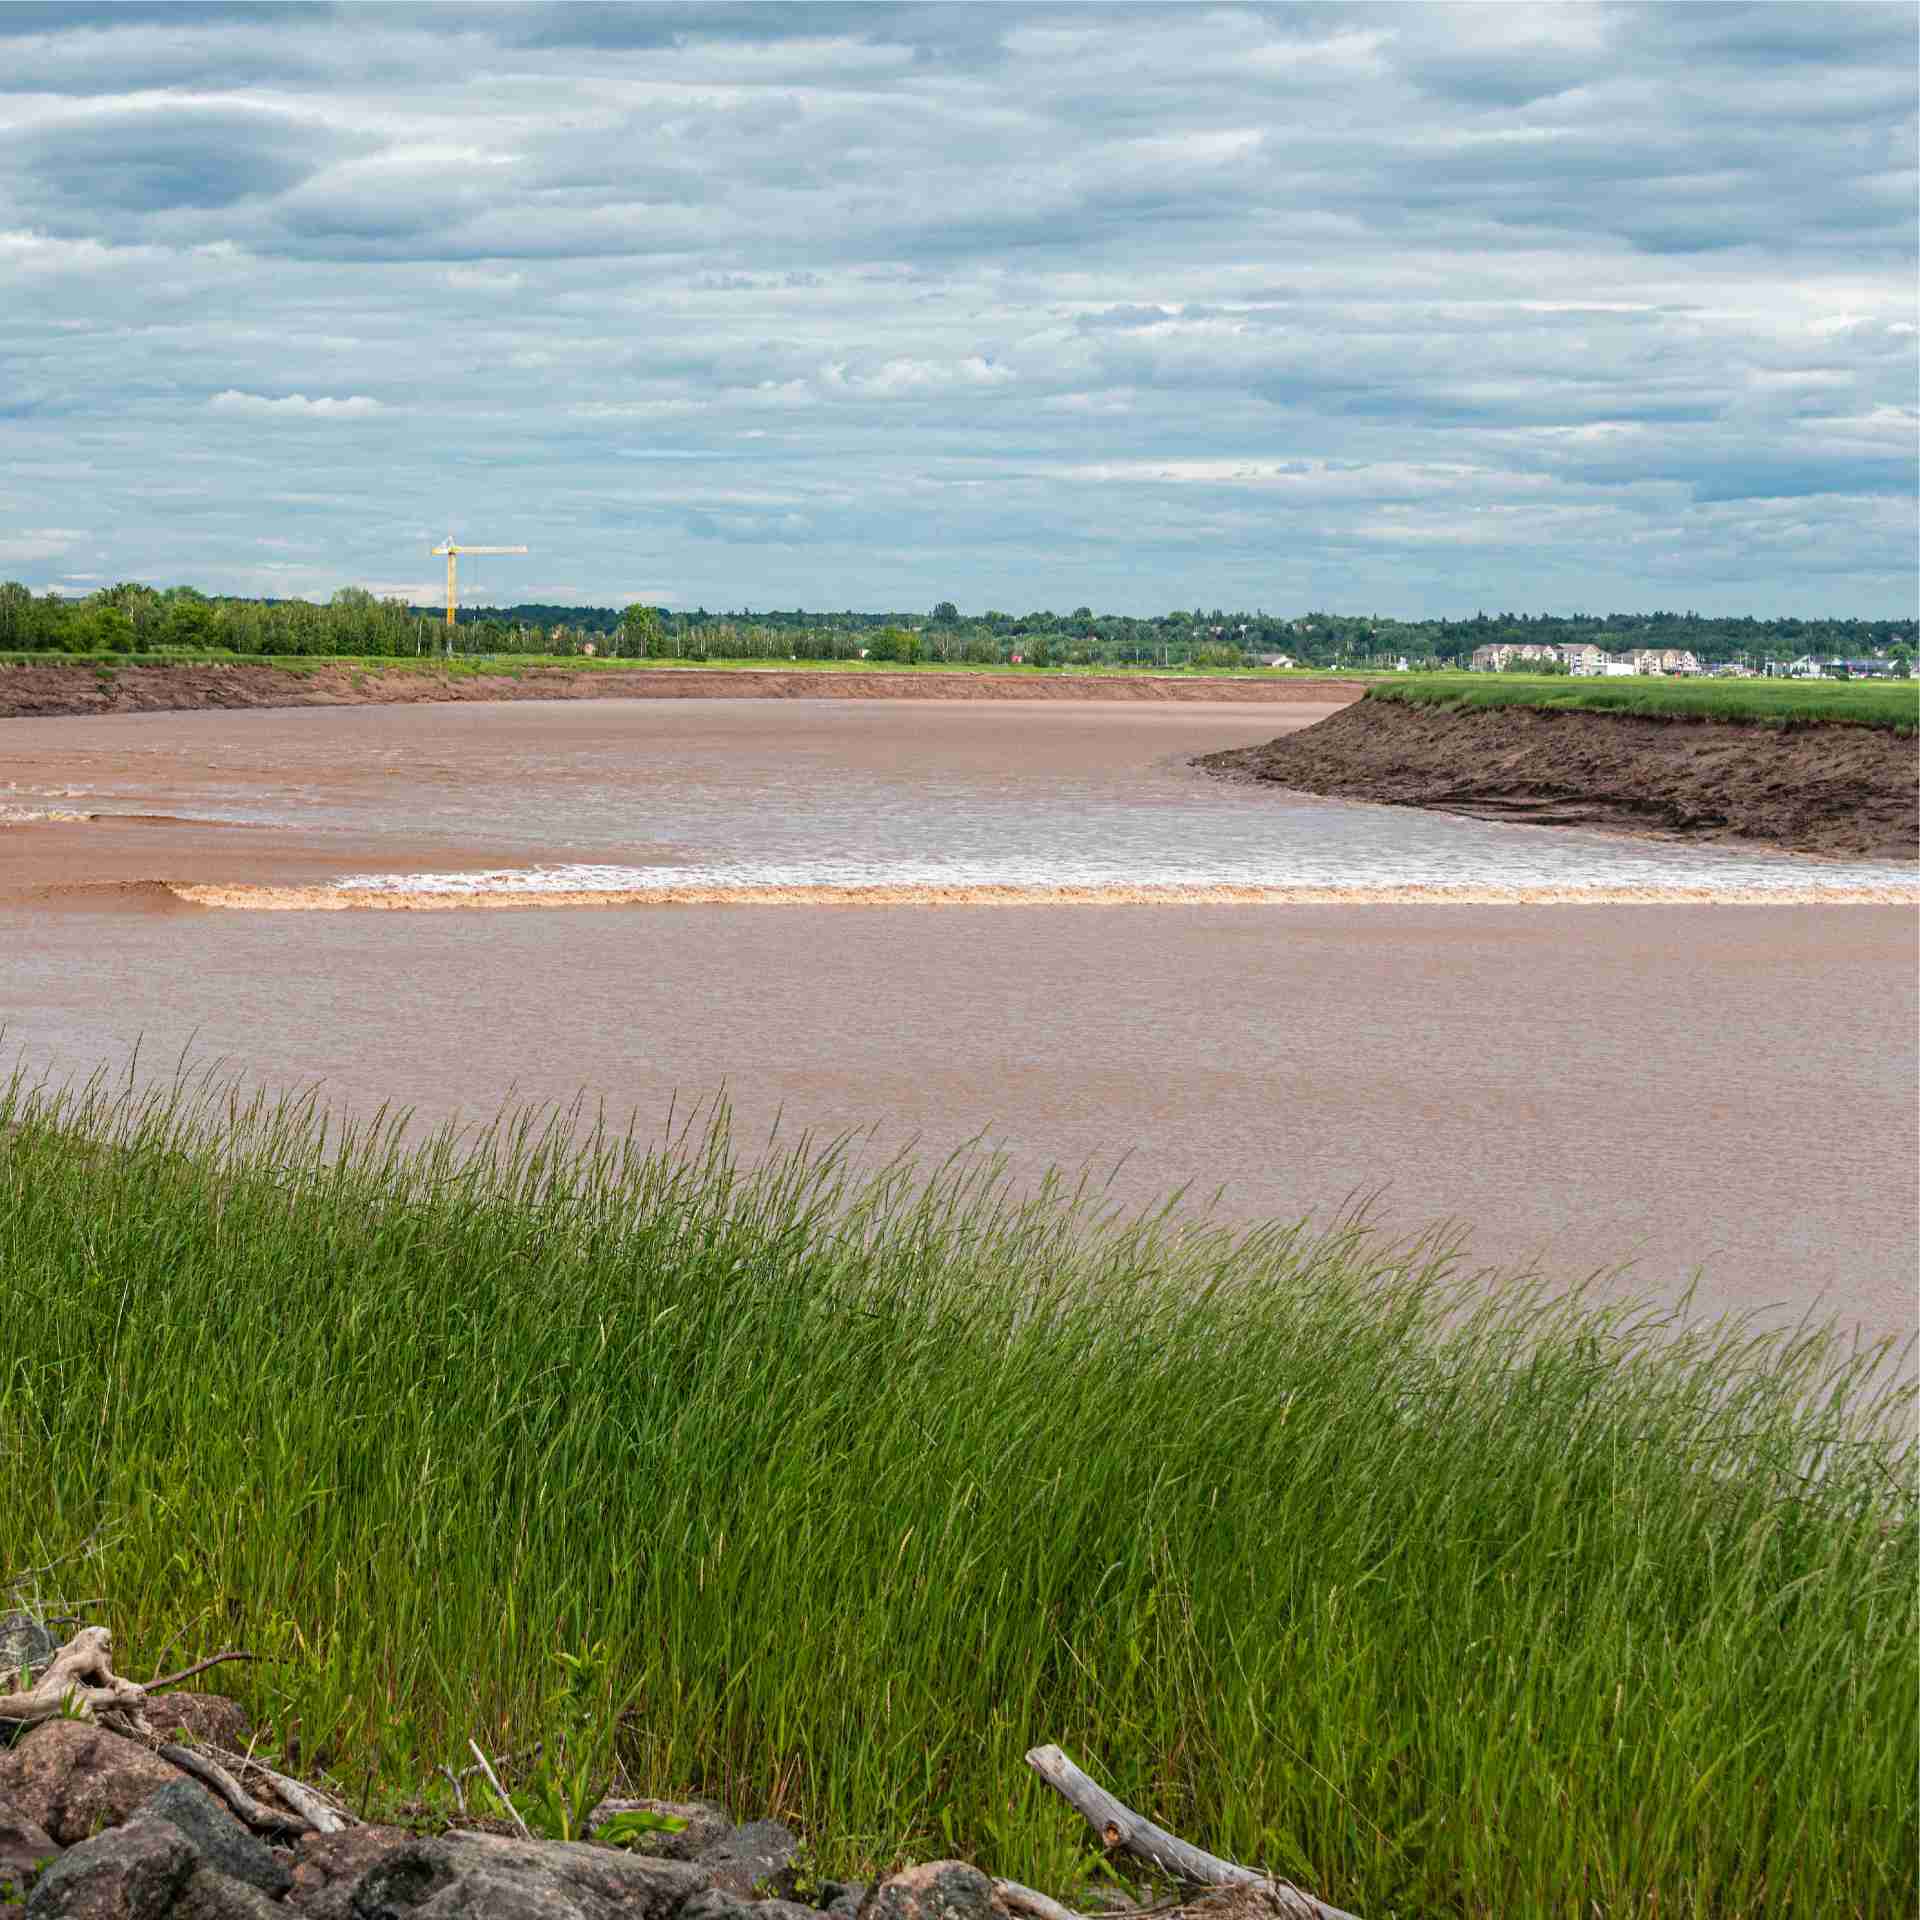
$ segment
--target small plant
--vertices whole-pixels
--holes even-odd
[[[618,1734],[620,1711],[613,1703],[607,1650],[601,1642],[579,1655],[558,1651],[554,1656],[563,1674],[547,1702],[554,1735],[540,1747],[530,1779],[510,1797],[512,1808],[532,1831],[544,1838],[565,1841],[586,1838],[591,1811],[601,1796],[605,1771]],[[627,1810],[603,1825],[597,1837],[616,1845],[629,1845],[647,1832],[683,1830],[685,1821],[640,1810]]]

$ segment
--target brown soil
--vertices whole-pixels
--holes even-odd
[[[53,661],[0,665],[0,718],[196,709],[619,698],[785,698],[1045,701],[1303,702],[1324,704],[1357,697],[1362,687],[1350,682],[1064,674],[1057,678],[1011,674],[653,667],[588,670],[548,667],[468,675],[370,665],[364,668],[330,663],[307,671],[254,663],[153,665],[106,669],[89,662]]]
[[[1319,723],[1262,745],[1203,756],[1195,765],[1312,794],[1428,808],[1534,824],[1590,827],[1692,839],[1760,842],[1791,851],[1911,862],[1920,856],[1920,742],[1881,730],[1835,725],[1782,730],[1714,722],[1661,721],[1638,716],[1506,708],[1464,712],[1364,699]]]

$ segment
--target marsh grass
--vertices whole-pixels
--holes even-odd
[[[310,1103],[248,1100],[215,1080],[54,1088],[17,1077],[0,1092],[0,1501],[10,1562],[51,1560],[105,1524],[112,1541],[89,1572],[130,1673],[237,1642],[278,1664],[221,1670],[250,1706],[374,1802],[415,1789],[471,1735],[504,1754],[540,1738],[557,1654],[602,1646],[609,1687],[630,1702],[622,1758],[643,1791],[702,1790],[800,1822],[830,1871],[955,1850],[1030,1883],[1065,1890],[1090,1871],[1084,1830],[1026,1777],[1023,1749],[1053,1738],[1132,1801],[1197,1841],[1295,1876],[1375,1920],[1390,1914],[1853,1914],[1911,1912],[1915,1874],[1916,1523],[1901,1356],[1815,1328],[1683,1327],[1669,1314],[1467,1273],[1440,1238],[1391,1245],[1361,1223],[1232,1231],[1106,1210],[1097,1192],[1053,1181],[1022,1201],[990,1159],[867,1170],[845,1142],[734,1152],[721,1117],[653,1152],[574,1115],[510,1115],[478,1136],[421,1138],[395,1113],[342,1129]]]
[[[1904,679],[1845,681],[1773,679],[1688,679],[1645,676],[1622,678],[1451,673],[1426,675],[1373,684],[1366,697],[1422,705],[1437,705],[1463,711],[1518,705],[1565,711],[1617,713],[1673,721],[1718,721],[1786,729],[1818,725],[1851,725],[1912,735],[1920,725],[1920,684]]]

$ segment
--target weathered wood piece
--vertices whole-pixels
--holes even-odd
[[[339,1833],[351,1826],[361,1824],[357,1817],[331,1804],[306,1786],[254,1761],[247,1764],[264,1776],[278,1796],[307,1822],[314,1831],[321,1834]]]
[[[122,1679],[111,1670],[112,1636],[106,1627],[83,1628],[58,1650],[27,1689],[0,1695],[0,1721],[32,1726],[72,1710],[87,1718],[107,1709],[127,1715],[137,1726],[141,1721],[146,1689],[137,1683]]]
[[[221,1797],[243,1824],[258,1833],[297,1833],[307,1831],[309,1824],[301,1815],[267,1807],[246,1791],[223,1766],[206,1754],[169,1742],[158,1747],[160,1757],[195,1777]]]
[[[304,1783],[280,1773],[250,1754],[239,1754],[209,1744],[203,1749],[210,1757],[241,1774],[257,1775],[318,1834],[334,1834],[363,1823],[357,1817]]]
[[[1061,1903],[1022,1884],[1002,1878],[995,1878],[993,1884],[996,1895],[1011,1914],[1023,1916],[1025,1920],[1086,1920]]]
[[[1356,1920],[1356,1916],[1332,1906],[1275,1877],[1210,1854],[1169,1833],[1126,1806],[1078,1768],[1057,1746],[1047,1745],[1032,1749],[1025,1757],[1030,1768],[1092,1826],[1106,1851],[1122,1853],[1152,1866],[1177,1882],[1196,1887],[1251,1887],[1270,1891],[1280,1912],[1298,1920]]]

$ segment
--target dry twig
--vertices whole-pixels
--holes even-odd
[[[172,1674],[150,1680],[144,1685],[147,1692],[173,1686],[226,1661],[235,1660],[254,1660],[261,1657],[245,1650],[227,1650],[204,1659]]]
[[[501,1785],[491,1765],[477,1743],[470,1739],[469,1746],[497,1797],[523,1838],[531,1840],[533,1836],[524,1819]]]

